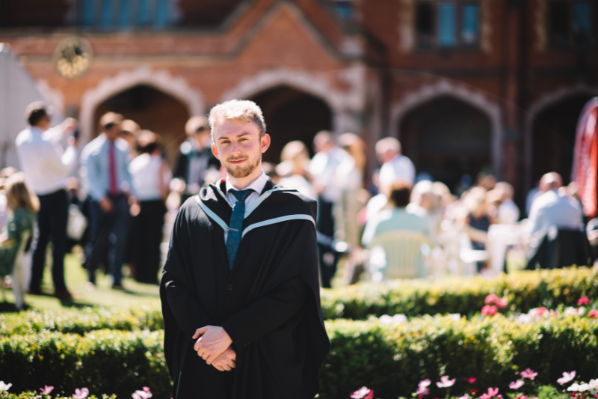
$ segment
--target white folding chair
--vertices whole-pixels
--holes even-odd
[[[381,234],[373,239],[369,247],[370,249],[369,266],[372,280],[377,281],[392,279],[400,279],[427,278],[427,268],[426,261],[431,252],[431,243],[428,237],[421,234],[407,231],[394,231]]]

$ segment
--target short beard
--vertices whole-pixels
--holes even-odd
[[[235,169],[231,168],[235,165],[229,163],[223,164],[229,176],[239,179],[239,178],[243,178],[249,176],[255,169],[259,167],[260,161],[260,157],[258,157],[255,162],[256,163],[251,164],[247,164],[246,166]]]

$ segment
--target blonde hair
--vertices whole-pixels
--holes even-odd
[[[23,173],[18,172],[7,178],[5,185],[5,189],[8,203],[14,205],[15,209],[20,208],[24,208],[31,212],[36,213],[39,209],[39,202],[38,197],[31,193],[25,181]]]
[[[260,107],[255,102],[247,100],[229,100],[212,108],[209,115],[209,122],[211,129],[212,141],[215,128],[221,123],[228,120],[241,120],[247,122],[252,122],[260,129],[260,135],[266,134],[266,127],[262,111]]]

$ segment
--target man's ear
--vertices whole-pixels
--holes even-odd
[[[264,134],[261,139],[261,152],[264,153],[266,152],[269,147],[271,143],[271,139],[269,135],[268,134]]]
[[[216,146],[215,143],[212,143],[211,147],[213,155],[218,159],[220,159],[219,156],[219,154]]]

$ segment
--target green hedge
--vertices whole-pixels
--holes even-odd
[[[531,308],[542,306],[554,308],[560,305],[575,305],[580,296],[588,296],[594,300],[598,299],[598,276],[593,270],[586,268],[573,268],[550,271],[524,272],[500,276],[493,279],[471,278],[453,279],[439,282],[419,281],[398,281],[381,284],[366,283],[349,287],[322,291],[322,307],[325,318],[365,319],[370,315],[396,314],[400,313],[410,316],[456,313],[471,316],[479,312],[487,295],[491,293],[508,297],[509,311],[527,312]],[[147,329],[154,331],[163,329],[163,319],[158,305],[116,310],[89,308],[58,313],[51,311],[32,311],[0,315],[0,335],[29,334],[44,332],[58,332],[80,334],[99,329],[109,329],[131,331]]]
[[[499,315],[492,318],[456,319],[446,316],[415,318],[403,324],[385,324],[376,319],[365,321],[336,320],[327,322],[327,329],[331,339],[331,350],[321,370],[321,399],[347,398],[349,393],[365,385],[375,390],[377,398],[411,397],[421,379],[429,378],[435,383],[443,374],[458,380],[451,394],[460,394],[470,387],[462,379],[473,376],[478,378],[475,387],[481,391],[491,387],[499,387],[502,394],[509,392],[508,384],[516,379],[519,372],[529,367],[538,372],[537,384],[554,384],[564,371],[576,370],[581,379],[596,378],[598,369],[598,320],[574,316],[551,318],[524,324]],[[0,337],[0,379],[13,384],[12,392],[35,390],[45,385],[55,385],[57,394],[71,394],[75,388],[88,387],[93,394],[99,395],[104,393],[127,397],[141,386],[150,386],[155,398],[170,398],[170,383],[162,352],[162,332],[129,332],[103,330],[92,332],[82,337],[74,334],[46,333],[21,336]],[[447,393],[437,389],[433,383],[429,398],[445,397]]]
[[[58,313],[50,310],[40,311],[35,310],[9,314],[0,315],[0,335],[29,334],[44,332],[57,332],[77,334],[82,335],[90,331],[104,329],[131,331],[147,329],[153,331],[164,329],[161,310],[159,305],[154,305],[124,309],[110,310],[102,308],[86,308],[82,310],[71,310]]]
[[[357,320],[366,319],[370,315],[396,314],[400,313],[410,316],[456,313],[471,316],[481,310],[487,295],[492,293],[508,299],[508,310],[526,312],[533,308],[544,306],[554,308],[559,305],[574,306],[580,297],[587,296],[594,300],[598,299],[598,276],[594,270],[583,267],[579,268],[520,272],[499,276],[493,279],[475,278],[455,278],[434,282],[422,280],[394,281],[382,284],[367,283],[336,289],[323,290],[322,299],[322,309],[326,319],[344,318]]]
[[[126,332],[111,330],[98,330],[82,336],[76,334],[48,333],[9,336],[0,338],[0,379],[7,383],[12,383],[11,392],[36,391],[46,385],[55,386],[54,395],[72,395],[76,388],[87,387],[92,394],[114,394],[130,398],[132,393],[144,386],[148,386],[157,398],[170,398],[170,381],[166,368],[163,350],[163,331],[153,332],[146,331]]]

